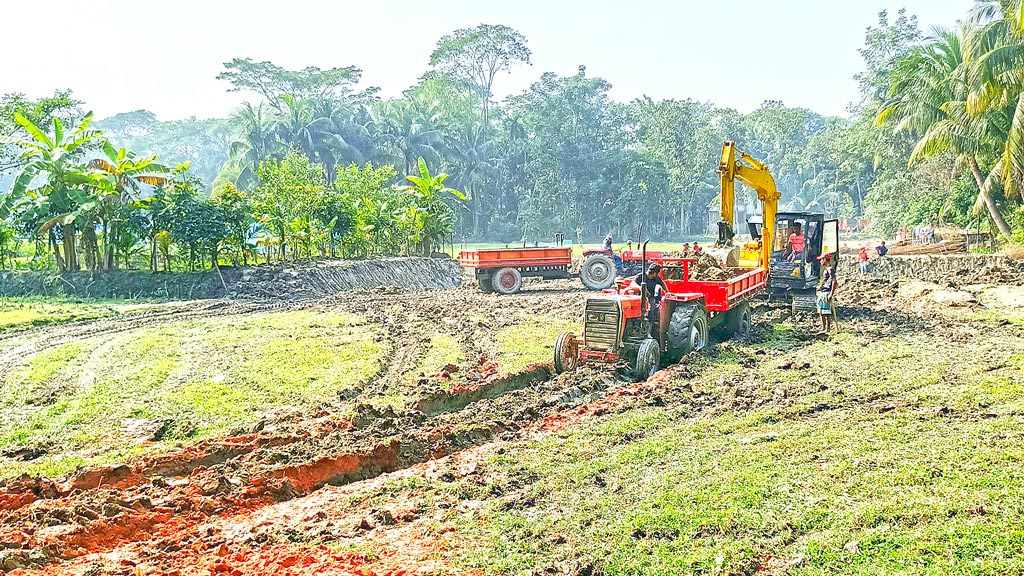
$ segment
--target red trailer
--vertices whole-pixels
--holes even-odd
[[[649,295],[645,294],[629,280],[618,282],[616,286],[588,299],[585,306],[582,342],[571,332],[559,334],[555,347],[554,365],[557,372],[572,370],[582,361],[616,362],[622,360],[629,363],[637,376],[645,378],[653,374],[663,362],[676,362],[689,352],[703,349],[707,344],[711,328],[722,326],[728,335],[744,335],[750,332],[751,322],[750,300],[766,288],[766,274],[762,268],[726,268],[726,279],[707,281],[690,280],[690,266],[697,260],[682,258],[653,258],[649,260],[663,265],[661,275],[668,289],[661,299],[661,307],[651,315]]]
[[[460,252],[459,262],[464,268],[472,270],[481,290],[506,295],[517,293],[521,288],[523,277],[541,277],[545,279],[556,279],[569,278],[572,259],[572,247],[536,247],[534,248],[504,248],[464,250]]]

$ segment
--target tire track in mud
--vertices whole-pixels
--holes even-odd
[[[486,364],[493,355],[493,344],[481,344],[480,332],[489,328],[487,320],[480,329],[455,331],[467,357],[465,374],[459,374],[461,384],[447,391],[434,382],[416,384],[412,411],[375,411],[347,419],[330,414],[283,424],[274,430],[196,444],[179,452],[138,458],[125,465],[92,468],[65,482],[21,477],[0,488],[0,568],[42,565],[124,545],[165,529],[173,530],[182,517],[203,518],[222,515],[304,495],[327,484],[343,484],[397,470],[492,440],[501,434],[514,431],[544,411],[565,401],[560,394],[565,377],[551,378],[547,367],[539,366],[517,375],[480,374],[473,366]],[[414,341],[436,330],[440,318],[456,328],[466,326],[474,315],[492,319],[495,310],[511,310],[521,314],[550,312],[549,294],[536,294],[515,298],[499,298],[465,290],[460,291],[359,293],[312,301],[241,303],[218,302],[83,324],[68,333],[67,326],[46,330],[37,342],[3,358],[4,367],[29,354],[77,339],[115,334],[172,321],[285,309],[339,309],[365,316],[371,323],[400,328],[386,333],[392,348],[413,349],[395,366],[387,366],[359,397],[364,400],[402,384],[419,356]],[[602,376],[586,387],[589,392],[606,389],[611,382]],[[582,309],[569,306],[566,314]],[[384,303],[400,313],[389,312]]]

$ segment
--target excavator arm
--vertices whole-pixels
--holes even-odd
[[[729,141],[724,143],[719,168],[721,187],[721,221],[719,225],[719,244],[728,243],[734,235],[735,182],[738,181],[755,190],[762,207],[762,239],[760,249],[759,266],[768,271],[776,215],[781,194],[777,191],[774,179],[765,165],[752,157],[736,148],[735,142]]]

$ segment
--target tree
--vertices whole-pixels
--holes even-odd
[[[204,257],[208,257],[212,267],[216,267],[218,263],[218,249],[220,244],[230,232],[222,214],[210,200],[200,194],[202,182],[194,176],[184,176],[175,180],[168,195],[165,213],[171,238],[187,252],[190,271],[195,269],[196,264]]]
[[[865,64],[865,70],[855,75],[854,79],[858,81],[861,107],[872,102],[885,100],[893,80],[890,76],[908,51],[921,40],[922,34],[918,26],[916,15],[907,15],[906,10],[901,8],[898,12],[896,20],[890,23],[888,12],[884,10],[878,13],[878,25],[867,29],[864,47],[858,50]]]
[[[227,239],[230,244],[235,247],[241,257],[242,264],[248,266],[248,260],[250,232],[253,222],[252,210],[249,204],[247,194],[231,183],[227,183],[215,190],[211,198],[213,205],[219,210],[228,230]]]
[[[287,94],[299,99],[325,99],[367,101],[376,92],[375,88],[360,92],[355,92],[354,87],[360,82],[362,71],[353,66],[323,70],[317,67],[308,67],[301,70],[288,70],[269,62],[255,62],[249,58],[236,58],[224,64],[225,69],[216,78],[231,83],[230,92],[249,91],[262,96],[266,103],[279,112],[285,112],[280,96]]]
[[[965,74],[965,48],[958,33],[948,30],[939,30],[923,44],[913,49],[900,64],[893,78],[889,100],[883,106],[877,118],[879,124],[893,121],[897,132],[907,131],[919,137],[908,159],[910,164],[944,150],[952,150],[969,168],[979,189],[978,199],[985,207],[1000,233],[1008,236],[1010,231],[1005,219],[991,194],[980,164],[982,159],[998,154],[1002,142],[1006,142],[1006,122],[997,111],[972,116],[968,111],[969,86]]]
[[[11,136],[21,129],[20,125],[15,118],[15,114],[20,114],[35,126],[50,126],[54,118],[59,118],[63,123],[68,124],[81,116],[80,108],[81,103],[73,98],[70,90],[65,91],[56,91],[52,97],[42,98],[38,100],[31,100],[18,93],[9,93],[0,97],[0,139],[7,138]],[[0,146],[0,174],[17,166],[17,155],[3,146]]]
[[[250,200],[256,219],[276,234],[279,242],[280,258],[283,263],[286,257],[288,242],[288,235],[294,222],[303,218],[308,219],[316,199],[323,194],[327,186],[321,166],[312,163],[308,157],[298,152],[290,152],[281,160],[267,159],[261,163],[257,172],[260,182],[251,195]]]
[[[473,28],[460,29],[440,39],[430,58],[430,64],[443,73],[464,81],[475,88],[480,98],[483,124],[489,126],[489,107],[495,79],[499,73],[509,71],[514,64],[521,63],[530,64],[531,53],[526,44],[526,39],[518,32],[506,26],[481,24]]]
[[[15,119],[27,135],[10,141],[22,151],[19,157],[22,166],[3,205],[3,215],[13,213],[36,234],[46,235],[60,271],[76,271],[80,269],[77,254],[77,236],[80,225],[89,222],[100,201],[98,191],[110,184],[103,173],[85,165],[82,160],[87,148],[95,143],[102,134],[89,128],[93,115],[88,114],[78,122],[70,132],[66,132],[60,118],[52,118],[53,133],[49,135],[20,113],[15,113]],[[58,237],[63,248],[63,256],[58,244]]]

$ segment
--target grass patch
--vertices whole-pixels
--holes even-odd
[[[378,372],[383,347],[374,330],[352,315],[298,311],[180,322],[109,337],[84,340],[45,351],[26,360],[8,374],[0,396],[0,408],[10,416],[0,420],[0,451],[25,448],[45,451],[47,455],[27,465],[3,465],[0,478],[19,473],[29,467],[40,473],[66,472],[84,463],[115,461],[141,451],[209,437],[251,424],[273,408],[338,401],[339,391],[359,387]]]
[[[509,448],[479,471],[488,482],[465,482],[454,488],[462,498],[488,501],[475,512],[448,515],[460,534],[454,551],[458,566],[491,574],[540,572],[578,562],[595,565],[606,575],[724,574],[787,573],[797,575],[854,574],[1003,574],[1024,572],[1024,506],[1016,496],[1024,477],[1024,383],[1019,342],[984,337],[970,343],[911,335],[881,337],[845,332],[829,341],[807,339],[791,327],[775,326],[759,344],[731,343],[692,361],[694,389],[722,401],[698,412],[686,401],[608,414],[564,432]],[[740,392],[776,401],[747,411],[728,408]]]
[[[435,333],[431,337],[426,353],[419,360],[416,368],[409,376],[410,381],[422,375],[429,376],[435,374],[448,365],[459,365],[465,361],[465,354],[462,345],[451,335],[444,333]]]
[[[119,314],[128,309],[138,309],[142,307],[137,304],[127,304],[123,301],[23,298],[0,298],[0,332],[28,327],[95,319]]]
[[[555,340],[561,331],[572,331],[578,335],[583,327],[579,323],[544,317],[531,317],[520,320],[517,324],[500,329],[495,336],[498,349],[498,363],[500,371],[512,373],[518,372],[535,363],[552,361]]]

